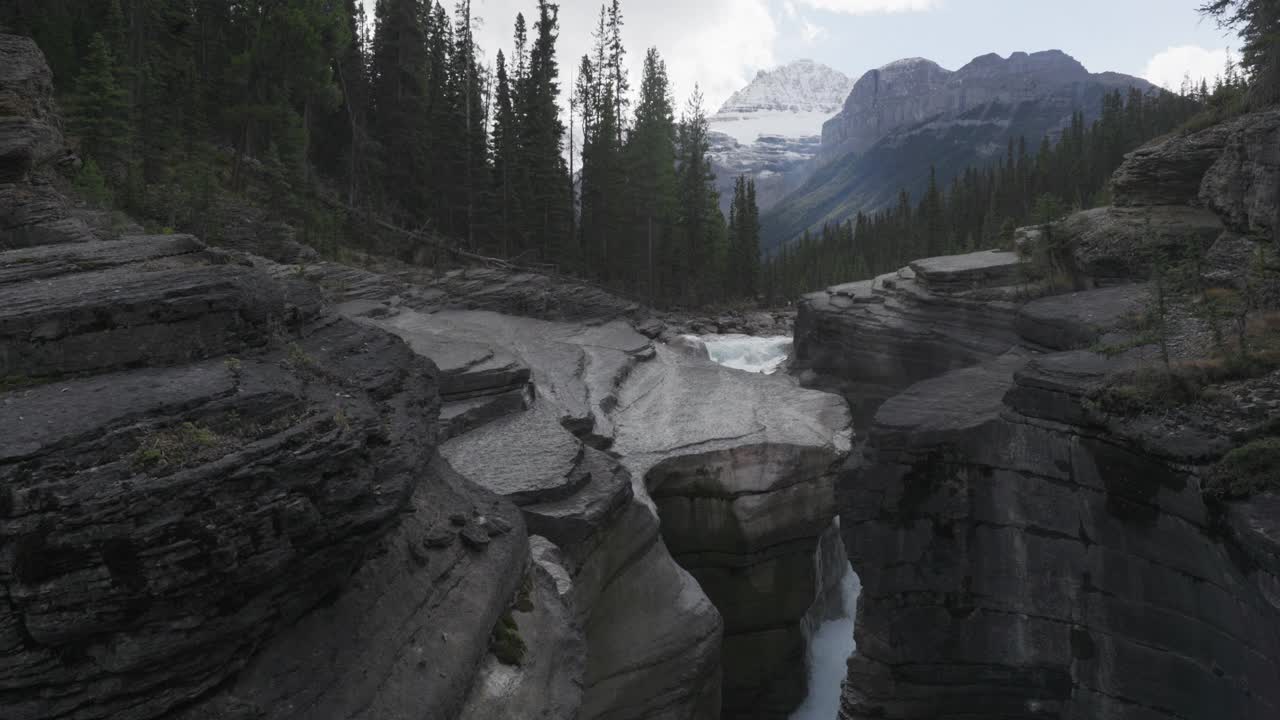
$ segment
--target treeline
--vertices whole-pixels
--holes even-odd
[[[1152,139],[1180,127],[1204,107],[1198,99],[1167,92],[1147,94],[1132,88],[1127,94],[1115,91],[1104,96],[1100,119],[1088,125],[1082,112],[1074,113],[1070,126],[1055,138],[1043,137],[1033,154],[1024,138],[1009,142],[1003,159],[986,167],[970,167],[944,186],[932,172],[927,190],[918,201],[903,189],[895,206],[873,213],[861,213],[843,224],[829,224],[780,249],[765,268],[768,297],[783,300],[830,285],[873,277],[895,270],[916,259],[1000,247],[1011,248],[1015,228],[1052,219],[1070,209],[1083,209],[1110,203],[1109,179],[1129,152]]]
[[[0,10],[0,24],[33,35],[48,56],[87,164],[79,182],[87,194],[146,218],[164,217],[171,226],[204,217],[213,203],[228,195],[246,198],[300,225],[306,239],[321,231],[358,244],[360,229],[329,200],[471,252],[550,266],[662,304],[703,304],[751,297],[759,272],[758,253],[741,251],[746,231],[730,225],[720,211],[708,154],[706,113],[696,90],[677,120],[665,64],[655,49],[647,52],[634,111],[622,40],[623,16],[618,0],[602,8],[594,51],[576,64],[567,129],[561,103],[562,73],[557,55],[558,5],[547,0],[531,0],[531,22],[517,14],[511,45],[487,61],[476,42],[471,0],[461,0],[450,10],[432,0],[379,0],[370,19],[358,0],[194,2],[190,0],[20,0]],[[745,191],[736,206],[745,217],[749,201]]]

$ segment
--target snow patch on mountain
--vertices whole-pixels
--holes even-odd
[[[797,139],[820,135],[823,123],[840,111],[853,85],[853,80],[836,70],[809,60],[799,60],[770,71],[760,71],[750,84],[732,95],[711,119],[712,130],[731,136],[739,143],[750,145],[765,136]]]
[[[838,71],[810,60],[799,60],[770,71],[761,71],[750,84],[732,95],[710,120],[711,150],[724,203],[731,196],[733,183],[739,175],[756,177],[759,201],[763,209],[790,187],[788,176],[804,167],[819,151],[823,124],[842,109],[854,81]]]

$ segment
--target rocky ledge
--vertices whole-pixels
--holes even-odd
[[[797,366],[803,381],[848,392],[868,429],[865,446],[847,463],[837,489],[843,539],[863,586],[857,621],[858,650],[844,687],[842,718],[1271,718],[1280,713],[1280,601],[1275,570],[1280,559],[1280,487],[1254,478],[1248,459],[1274,441],[1280,409],[1280,374],[1263,366],[1229,372],[1188,394],[1154,378],[1210,376],[1222,361],[1203,357],[1214,346],[1201,312],[1175,313],[1164,331],[1173,369],[1167,376],[1147,322],[1154,300],[1147,279],[1153,253],[1192,265],[1212,297],[1251,292],[1261,304],[1249,326],[1263,333],[1268,281],[1250,268],[1274,263],[1269,245],[1277,211],[1279,113],[1271,110],[1133,153],[1115,178],[1116,206],[1077,214],[1052,228],[1068,251],[1075,292],[1063,295],[1019,272],[1017,257],[996,253],[928,260],[874,281],[831,288],[804,299],[797,322]]]

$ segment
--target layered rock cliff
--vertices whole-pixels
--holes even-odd
[[[1278,116],[1274,110],[1143,148],[1115,175],[1116,206],[1075,215],[1052,230],[1069,253],[1080,291],[1063,295],[1019,270],[1015,258],[997,253],[931,260],[874,282],[836,288],[805,298],[797,324],[797,358],[808,382],[842,387],[862,406],[867,444],[841,475],[838,494],[844,541],[864,587],[857,621],[858,655],[849,662],[842,718],[1270,718],[1280,712],[1280,610],[1275,571],[1280,556],[1280,489],[1247,478],[1234,458],[1276,434],[1280,376],[1264,364],[1230,372],[1185,396],[1171,386],[1144,389],[1141,383],[1218,363],[1202,358],[1215,344],[1197,312],[1175,313],[1165,343],[1176,370],[1167,375],[1143,322],[1155,302],[1146,284],[1154,249],[1162,258],[1192,258],[1203,283],[1220,294],[1264,286],[1249,263],[1274,263],[1270,242],[1279,195],[1269,191],[1280,176]]]

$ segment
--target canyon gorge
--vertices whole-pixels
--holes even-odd
[[[9,720],[836,720],[970,719],[1267,720],[1280,716],[1280,488],[1229,474],[1228,458],[1280,434],[1280,371],[1268,367],[1217,379],[1176,402],[1143,388],[1151,367],[1208,367],[1215,326],[1184,306],[1157,341],[1144,321],[1158,292],[1152,249],[1195,260],[1195,279],[1209,291],[1280,299],[1273,238],[1280,224],[1280,111],[1272,109],[1159,140],[1131,154],[1113,178],[1113,204],[1016,232],[1017,248],[920,259],[894,273],[809,293],[789,312],[727,314],[715,319],[660,312],[589,283],[495,259],[444,269],[379,257],[322,261],[290,240],[220,245],[180,232],[154,233],[74,202],[56,167],[72,162],[46,61],[31,39],[0,33],[0,719]],[[823,146],[865,154],[914,119],[1003,102],[1008,67],[1054,79],[1053,123],[1096,92],[1131,79],[1089,73],[1063,53],[980,58],[955,75],[926,61],[905,61],[864,77],[823,133]],[[765,103],[774,75],[724,112],[806,114],[824,107]],[[807,97],[848,94],[847,77],[801,63]],[[927,88],[930,102],[886,100],[901,83]]]

